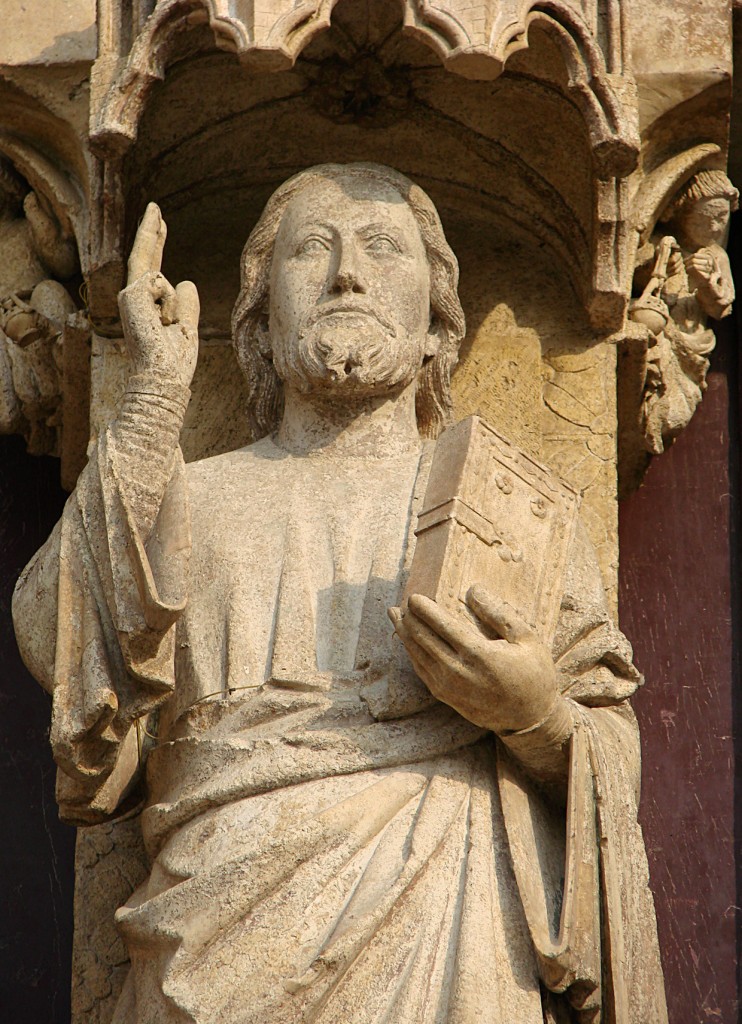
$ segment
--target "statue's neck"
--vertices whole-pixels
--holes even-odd
[[[394,455],[413,450],[419,450],[421,440],[418,432],[415,410],[415,382],[400,392],[391,396],[362,398],[340,395],[308,395],[286,387],[284,411],[276,441],[282,448],[295,454],[307,454],[320,451],[329,455],[364,457],[369,458]]]

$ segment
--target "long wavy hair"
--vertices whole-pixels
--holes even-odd
[[[431,329],[439,335],[440,343],[437,353],[425,360],[418,374],[416,393],[416,414],[419,432],[423,437],[435,438],[449,421],[452,408],[451,373],[457,362],[460,342],[465,332],[465,318],[458,296],[458,262],[445,238],[437,210],[425,192],[402,174],[387,167],[370,163],[318,165],[301,172],[286,181],[274,192],[246,243],[241,257],[241,290],[232,314],[233,344],[248,386],[248,409],[254,440],[277,429],[283,409],[283,385],[273,365],[268,328],[268,300],[270,275],[275,241],[284,212],[291,200],[306,189],[325,181],[341,182],[348,179],[363,179],[389,186],[397,192],[408,205],[418,224],[430,268]]]

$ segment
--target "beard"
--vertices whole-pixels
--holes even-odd
[[[423,359],[423,340],[414,338],[377,314],[355,310],[349,311],[315,311],[307,317],[292,345],[283,351],[274,351],[275,370],[283,381],[304,394],[313,391],[344,392],[364,396],[385,394],[407,386],[415,379]]]

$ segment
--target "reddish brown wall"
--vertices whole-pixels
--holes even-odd
[[[635,703],[643,734],[643,788],[641,814],[649,854],[652,885],[656,899],[671,1024],[732,1024],[739,1016],[736,968],[739,918],[735,861],[735,819],[740,820],[735,781],[739,768],[740,702],[737,640],[739,635],[739,490],[738,369],[736,327],[731,318],[720,326],[706,398],[689,427],[670,450],[653,462],[642,488],[620,506],[620,581],[621,625],[634,645],[636,659],[648,682]]]

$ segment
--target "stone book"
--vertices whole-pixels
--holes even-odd
[[[469,587],[479,585],[508,603],[532,626],[544,642],[551,645],[556,627],[563,589],[562,581],[579,509],[579,493],[559,479],[553,471],[524,453],[476,415],[444,431],[436,444],[422,510],[416,528],[417,542],[403,601],[415,592],[429,597],[448,610],[474,618],[465,602]]]

